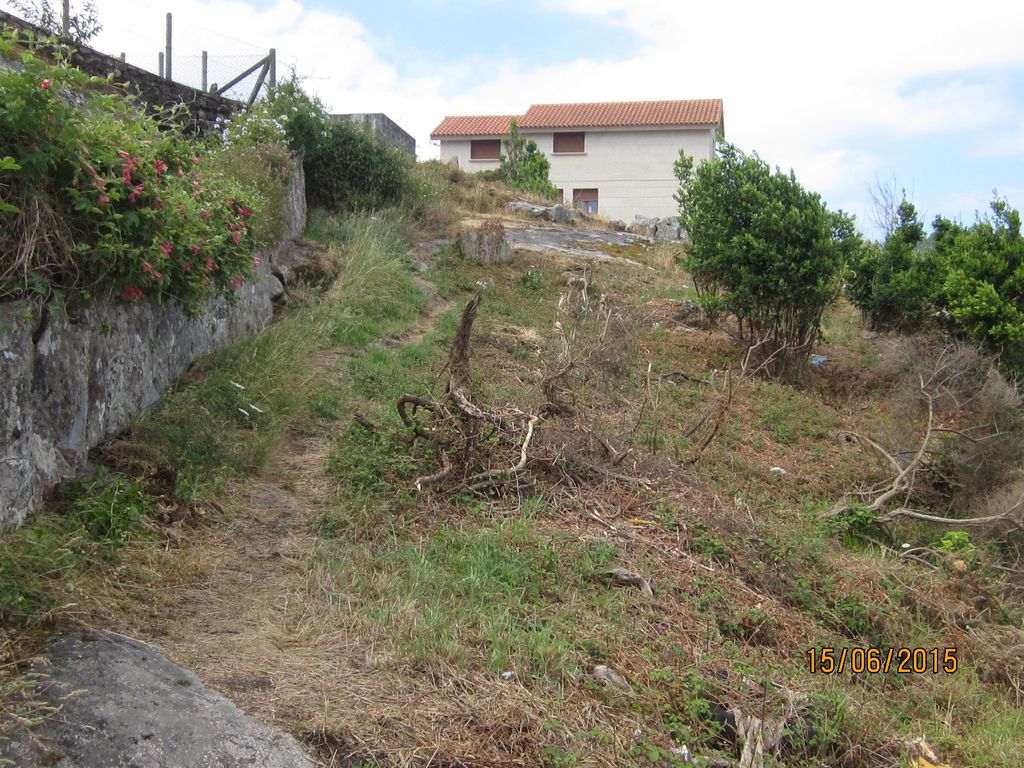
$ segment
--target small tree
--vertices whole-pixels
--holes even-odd
[[[800,376],[819,333],[822,313],[838,296],[840,275],[848,258],[862,246],[851,216],[828,210],[818,195],[805,190],[792,175],[773,170],[755,154],[748,156],[731,144],[721,141],[716,147],[716,157],[697,166],[682,151],[674,169],[680,184],[676,199],[680,206],[680,220],[692,239],[685,258],[703,305],[714,311],[727,311],[738,319],[739,337],[749,345],[748,361],[770,375],[793,381]]]
[[[997,198],[991,204],[992,214],[967,228],[938,216],[934,221],[936,255],[945,272],[937,298],[938,307],[956,332],[999,354],[1003,368],[1015,376],[1024,376],[1024,239],[1021,234],[1021,215],[1005,201]]]
[[[55,8],[49,0],[11,0],[10,6],[27,21],[45,29],[54,35],[63,35],[63,11]],[[86,0],[79,11],[71,7],[67,21],[68,37],[76,43],[83,43],[88,41],[102,30],[95,5],[92,0]]]
[[[557,198],[557,189],[549,182],[550,163],[540,150],[536,142],[521,135],[514,117],[511,121],[508,137],[502,141],[504,152],[500,158],[500,165],[495,173],[496,177],[507,182],[511,187],[550,198]]]
[[[868,325],[875,330],[896,330],[909,331],[919,329],[927,319],[931,300],[937,285],[941,281],[933,251],[922,246],[925,239],[924,226],[919,220],[915,207],[904,196],[895,207],[887,228],[884,245],[865,247],[853,258],[846,291],[850,299],[861,311]]]

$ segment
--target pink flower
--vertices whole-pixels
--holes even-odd
[[[215,265],[212,259],[212,257],[208,257],[207,261],[206,262],[206,270],[211,271],[215,269]]]
[[[240,289],[242,284],[242,282],[240,278],[237,277],[233,279],[232,284],[233,286],[236,291]]]
[[[132,169],[130,164],[123,169],[122,174],[124,184],[130,186],[132,183]]]
[[[251,210],[247,208],[243,207],[239,209],[240,215],[244,218],[248,218],[251,214]]]
[[[118,156],[122,159],[128,159],[130,156],[128,152],[123,150],[119,150],[118,152]]]
[[[121,290],[120,295],[123,300],[130,302],[137,300],[145,295],[143,291],[131,285],[125,285]]]
[[[235,245],[240,243],[240,234],[236,232],[236,233],[232,234],[232,241]]]
[[[205,219],[209,219],[212,215],[211,211],[206,210],[202,210],[200,213],[201,218]]]
[[[167,166],[165,162],[161,160],[157,160],[154,164],[154,170],[158,176],[162,175],[165,171]]]
[[[199,254],[201,250],[201,245],[198,243],[196,243],[192,245],[191,244],[190,249],[193,253],[198,255]]]
[[[43,90],[50,90],[52,83],[50,79],[45,79],[41,81],[39,87]]]
[[[254,256],[253,261],[253,269],[259,269],[261,262],[260,258],[258,256]]]
[[[94,186],[100,189],[105,188],[106,184],[105,180],[97,175],[93,177],[93,182]]]
[[[129,201],[133,201],[137,199],[140,194],[145,190],[145,185],[140,183],[132,189],[128,197]]]
[[[97,205],[106,205],[110,203],[110,199],[108,195],[104,194],[100,194],[97,199]]]
[[[184,177],[185,175],[185,171],[181,168],[180,167],[177,171],[177,175],[180,177]]]
[[[162,253],[166,256],[170,256],[173,249],[173,245],[169,242],[164,242],[161,248]]]
[[[143,267],[145,272],[152,274],[153,270],[152,264],[148,262],[144,262]]]

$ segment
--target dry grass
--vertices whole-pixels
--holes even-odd
[[[308,356],[297,376],[312,376],[324,407],[315,420],[283,426],[280,447],[252,478],[230,480],[218,497],[225,512],[182,532],[180,544],[143,542],[129,548],[115,577],[82,583],[80,617],[154,642],[255,716],[300,735],[324,766],[603,766],[672,764],[671,749],[683,743],[703,755],[737,752],[714,723],[714,706],[778,717],[797,695],[811,701],[816,732],[791,748],[786,764],[854,768],[898,765],[908,736],[927,734],[955,765],[1013,765],[1019,750],[1000,729],[1019,723],[1019,630],[1011,628],[1012,607],[982,572],[923,566],[874,545],[843,546],[821,517],[838,493],[884,477],[884,466],[839,435],[844,430],[864,431],[894,409],[887,388],[898,378],[878,362],[898,345],[887,337],[865,340],[844,308],[831,322],[826,363],[801,390],[759,381],[739,380],[720,432],[696,463],[685,464],[696,438],[684,434],[716,396],[705,380],[741,365],[742,352],[720,328],[696,328],[674,320],[686,283],[670,245],[646,254],[653,271],[611,263],[591,267],[585,303],[561,273],[577,261],[555,253],[517,254],[509,265],[479,267],[442,254],[427,276],[455,298],[488,285],[469,349],[474,403],[532,409],[544,402],[543,383],[570,359],[573,369],[560,378],[575,416],[551,421],[538,433],[532,485],[476,497],[451,486],[416,495],[412,480],[438,462],[435,447],[404,440],[393,404],[400,392],[438,392],[457,315],[451,302],[420,297],[421,316],[409,312],[360,343],[369,320],[344,309],[369,289],[394,299],[396,273],[372,260],[332,292],[335,344]],[[964,647],[964,675],[825,677],[804,670],[808,647],[884,644]],[[604,451],[595,434],[624,454],[616,476],[561,472],[560,461]],[[608,563],[640,573],[652,584],[654,598],[595,579],[594,568]],[[629,692],[595,682],[591,670],[606,665],[628,681]],[[374,434],[348,424],[357,409],[381,427]]]

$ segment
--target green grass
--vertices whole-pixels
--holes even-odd
[[[26,525],[0,537],[0,609],[14,627],[23,627],[70,601],[63,587],[83,573],[98,577],[118,563],[118,548],[128,541],[149,535],[156,496],[195,507],[219,495],[226,478],[256,474],[290,433],[309,431],[318,418],[350,418],[344,407],[347,395],[316,367],[317,354],[331,345],[333,332],[355,316],[372,325],[374,333],[399,333],[412,323],[426,301],[405,267],[404,219],[399,214],[327,216],[314,211],[310,234],[327,240],[341,252],[340,273],[334,286],[326,293],[288,311],[262,333],[239,342],[200,361],[193,373],[166,393],[149,414],[134,424],[128,434],[104,449],[104,455],[117,470],[74,482],[62,494],[62,499],[48,511],[34,515]],[[348,339],[341,349],[358,350],[369,342]]]
[[[591,583],[586,577],[607,555],[606,550],[548,536],[535,530],[532,521],[522,517],[502,521],[443,523],[421,540],[406,540],[404,525],[369,548],[340,538],[323,541],[313,564],[320,582],[333,592],[346,595],[369,620],[394,639],[397,650],[423,669],[449,664],[461,669],[481,667],[494,671],[513,670],[522,677],[536,677],[560,682],[576,671],[584,660],[579,636],[589,634],[580,617],[592,611],[616,615],[621,597]]]
[[[771,434],[776,442],[788,445],[803,441],[825,438],[835,426],[835,417],[816,399],[794,388],[779,384],[758,382],[755,386],[758,399],[759,425]]]

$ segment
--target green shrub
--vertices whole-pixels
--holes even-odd
[[[996,199],[991,204],[992,213],[967,227],[938,215],[930,243],[924,244],[924,232],[913,205],[904,200],[899,207],[893,230],[882,247],[867,248],[855,256],[847,293],[873,327],[881,329],[917,330],[932,316],[940,318],[953,335],[970,340],[999,358],[1003,370],[1014,376],[1024,375],[1024,240],[1021,236],[1021,215],[1004,200]]]
[[[793,380],[800,375],[818,335],[823,311],[837,298],[841,273],[848,258],[861,246],[851,216],[828,210],[818,195],[805,190],[792,175],[773,170],[755,154],[749,156],[727,142],[716,145],[716,157],[694,168],[694,162],[681,151],[674,172],[681,183],[676,198],[680,205],[681,219],[691,238],[685,262],[702,302],[710,311],[726,311],[738,317],[741,337],[747,340],[756,354],[752,361],[771,375]]]
[[[254,245],[258,247],[272,246],[281,240],[284,234],[290,177],[294,170],[293,159],[289,150],[277,143],[270,142],[261,144],[228,144],[212,150],[205,163],[207,178],[218,177],[224,184],[237,184],[252,213],[249,222]]]
[[[871,245],[859,250],[851,260],[846,292],[851,301],[860,309],[869,326],[876,330],[893,330],[910,331],[920,329],[928,319],[931,312],[931,301],[939,275],[938,267],[933,250],[922,246],[924,239],[924,227],[918,218],[914,205],[904,199],[898,207],[892,229],[882,246]]]
[[[938,216],[934,222],[936,255],[945,271],[938,297],[939,310],[955,332],[998,354],[1003,368],[1016,376],[1024,375],[1024,240],[1021,236],[1021,216],[1004,200],[995,199],[991,204],[992,214],[967,228]]]
[[[250,210],[243,202],[241,187],[229,178],[205,175],[202,154],[174,130],[160,131],[155,120],[137,110],[103,78],[89,77],[67,63],[67,51],[48,42],[20,41],[9,31],[0,35],[0,56],[19,60],[20,68],[0,70],[0,140],[6,159],[0,169],[0,227],[6,235],[0,243],[0,298],[37,293],[52,298],[75,295],[86,301],[95,291],[112,290],[129,302],[145,297],[158,301],[171,296],[194,312],[209,295],[231,295],[253,270]]]
[[[337,211],[379,209],[399,202],[408,188],[412,159],[402,151],[384,144],[362,128],[346,122],[334,121],[328,128],[325,138],[306,154],[304,164],[309,204]]]
[[[327,137],[329,128],[334,122],[319,99],[306,93],[293,72],[289,78],[277,84],[267,98],[258,101],[244,112],[227,121],[224,126],[223,139],[225,144],[246,146],[272,144],[285,146],[294,153],[304,155],[314,151]]]
[[[486,174],[485,178],[505,182],[514,189],[539,195],[546,198],[553,199],[557,197],[559,191],[549,182],[550,163],[538,147],[537,143],[522,136],[518,130],[516,119],[511,119],[509,136],[502,141],[503,153],[500,157],[499,168]]]

